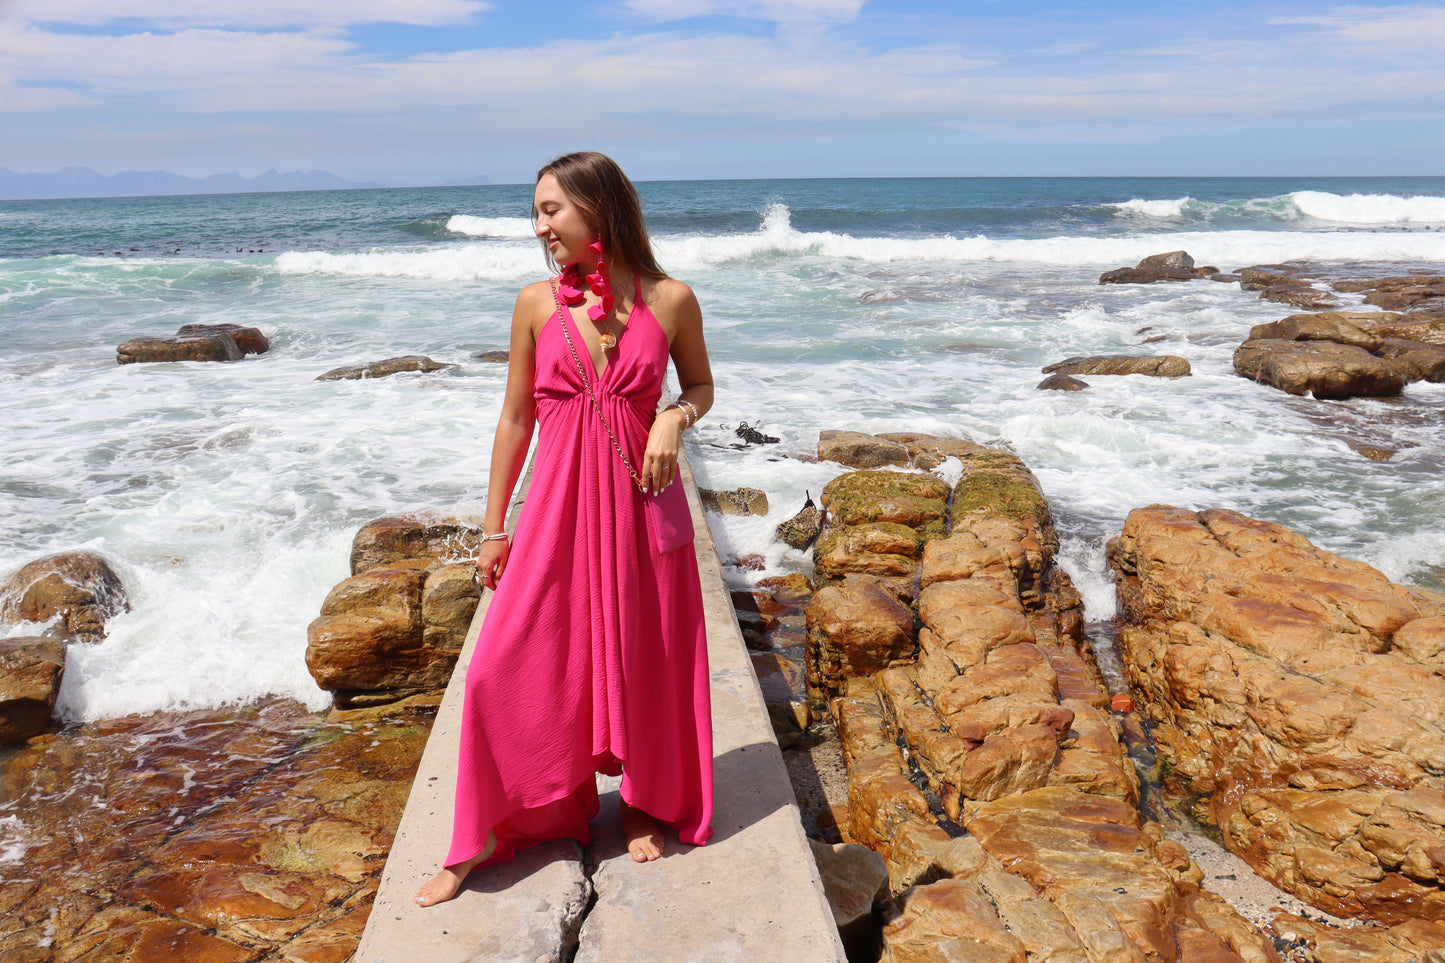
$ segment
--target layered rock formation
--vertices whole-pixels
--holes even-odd
[[[1213,267],[1195,267],[1194,259],[1183,250],[1147,256],[1133,268],[1125,267],[1109,271],[1100,276],[1099,284],[1139,284],[1163,281],[1186,281],[1209,277],[1218,273],[1218,269]]]
[[[1139,374],[1157,377],[1174,378],[1191,375],[1191,367],[1188,361],[1182,357],[1169,355],[1149,356],[1110,355],[1069,358],[1041,368],[1042,373],[1064,375],[1118,375]]]
[[[65,666],[65,645],[58,640],[40,637],[0,638],[0,745],[21,741],[44,731],[48,726],[59,692]]]
[[[1047,503],[1027,468],[1012,455],[956,440],[913,439],[915,444],[945,445],[963,464],[962,478],[951,488],[932,475],[861,471],[835,480],[824,495],[832,517],[815,550],[820,586],[808,608],[809,691],[828,697],[847,761],[849,796],[844,836],[885,856],[895,897],[883,935],[887,960],[1263,960],[1277,959],[1270,942],[1228,907],[1197,888],[1201,875],[1183,850],[1137,813],[1137,778],[1119,743],[1117,726],[1082,634],[1080,597],[1052,560],[1058,547]]]
[[[478,524],[451,518],[437,519],[402,516],[378,519],[363,527],[354,539],[351,556],[352,576],[335,585],[323,603],[320,616],[308,626],[307,666],[320,688],[332,692],[339,708],[372,705],[446,687],[480,597],[474,581],[474,558],[482,531]]]
[[[1199,812],[1220,827],[1227,845],[1282,889],[1338,915],[1367,916],[1389,923],[1445,917],[1445,595],[1395,585],[1372,567],[1322,551],[1288,528],[1225,511],[1197,512],[1158,506],[1133,511],[1110,551],[1121,599],[1123,656],[1174,788],[1201,798]]]

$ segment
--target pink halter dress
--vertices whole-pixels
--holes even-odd
[[[483,851],[489,832],[496,832],[497,848],[486,864],[509,861],[518,850],[555,838],[589,841],[589,822],[599,810],[595,774],[622,775],[622,799],[675,828],[683,843],[702,845],[712,833],[712,738],[705,626],[697,564],[691,545],[659,555],[641,493],[628,475],[588,397],[555,311],[537,335],[535,393],[539,435],[531,482],[515,530],[507,567],[491,600],[467,675],[452,842],[445,865],[461,863]],[[635,466],[639,466],[667,371],[670,343],[643,299],[639,287],[624,331],[600,375],[571,318],[572,337],[606,419]]]

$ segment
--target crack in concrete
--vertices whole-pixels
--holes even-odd
[[[596,905],[598,897],[594,879],[600,865],[596,855],[595,844],[589,843],[584,849],[581,863],[582,873],[580,901],[569,903],[569,909],[580,902],[580,907],[578,911],[563,921],[562,940],[558,958],[559,963],[574,963],[581,946],[581,932],[588,917]]]

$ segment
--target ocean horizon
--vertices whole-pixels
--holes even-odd
[[[769,517],[709,519],[723,557],[762,556],[763,570],[728,569],[735,584],[808,567],[810,557],[772,540],[773,529],[840,470],[809,460],[824,428],[947,434],[1014,451],[1032,468],[1055,509],[1063,565],[1081,586],[1090,620],[1111,618],[1115,603],[1102,552],[1130,509],[1154,503],[1234,510],[1289,525],[1323,547],[1374,565],[1399,582],[1440,585],[1445,568],[1445,435],[1439,428],[1445,385],[1410,384],[1401,398],[1331,402],[1293,397],[1235,375],[1231,353],[1253,326],[1297,311],[1215,281],[1099,287],[1098,274],[1173,249],[1225,270],[1302,259],[1339,274],[1445,273],[1445,177],[966,178],[639,181],[662,266],[692,286],[702,301],[718,403],[686,440],[700,486],[765,490]],[[130,591],[132,611],[115,618],[103,643],[71,646],[60,710],[68,721],[288,695],[318,708],[328,701],[305,670],[306,627],[346,568],[352,534],[369,519],[405,511],[481,512],[506,368],[474,356],[505,347],[515,292],[547,271],[528,219],[531,184],[0,201],[0,376],[6,459],[0,474],[0,575],[49,552],[88,547],[115,561]],[[114,346],[135,336],[168,335],[187,322],[258,326],[272,341],[270,353],[232,364],[116,365]],[[1040,367],[1073,355],[1180,354],[1194,369],[1190,378],[1094,377],[1087,393],[1039,392]],[[458,367],[367,381],[315,382],[326,369],[417,353]],[[745,447],[734,431],[744,421],[781,441]],[[1350,446],[1360,440],[1398,453],[1377,463]]]

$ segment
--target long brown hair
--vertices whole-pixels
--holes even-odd
[[[582,151],[559,156],[537,172],[537,182],[546,174],[552,174],[565,194],[578,206],[593,233],[601,242],[608,261],[642,277],[661,279],[668,276],[657,263],[642,214],[640,201],[633,185],[614,160],[600,152]],[[549,267],[557,268],[549,250],[547,256]]]

